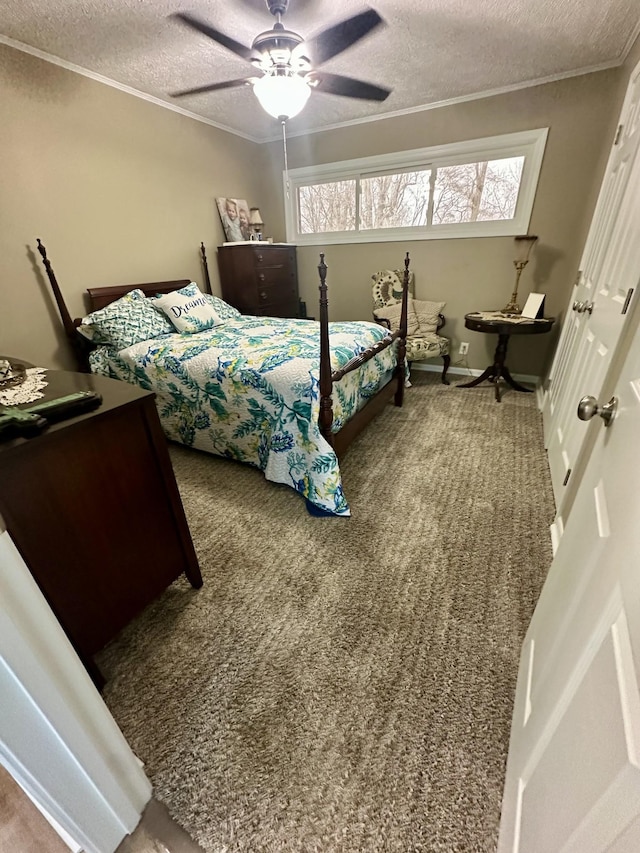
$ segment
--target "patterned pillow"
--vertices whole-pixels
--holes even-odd
[[[154,309],[141,290],[134,289],[119,299],[83,318],[77,330],[84,336],[95,343],[108,345],[120,350],[139,342],[152,339],[164,334],[175,332],[170,322]]]
[[[205,330],[220,324],[221,319],[206,295],[201,292],[196,283],[193,282],[181,289],[165,295],[153,297],[152,304],[160,311],[164,312],[178,332],[193,333]]]
[[[204,294],[205,298],[209,302],[220,319],[221,320],[234,319],[242,315],[237,309],[218,297],[210,294]]]

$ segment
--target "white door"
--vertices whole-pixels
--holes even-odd
[[[637,853],[640,849],[640,515],[640,463],[637,450],[640,433],[640,332],[638,330],[613,391],[618,401],[617,412],[608,427],[597,415],[588,426],[597,437],[564,532],[523,645],[510,742],[498,852],[503,853],[601,853]]]
[[[580,270],[575,281],[552,366],[547,382],[543,408],[544,446],[548,448],[558,422],[560,413],[560,406],[569,385],[569,378],[574,365],[574,351],[584,323],[589,315],[585,308],[591,302],[590,294],[587,290],[585,278]]]
[[[620,119],[620,129],[610,157],[582,260],[581,269],[566,315],[561,337],[550,375],[544,406],[545,432],[554,495],[561,520],[567,494],[575,494],[575,482],[567,489],[588,428],[574,417],[575,407],[586,384],[598,395],[627,317],[631,294],[636,293],[640,277],[640,158],[637,154],[640,146],[640,64],[632,74]]]
[[[41,809],[73,850],[81,849],[89,853],[110,853],[134,830],[151,795],[151,784],[92,682],[12,541],[0,517],[0,762]]]

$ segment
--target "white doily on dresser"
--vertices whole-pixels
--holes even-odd
[[[0,389],[0,404],[9,406],[33,402],[43,397],[42,389],[46,387],[48,383],[45,379],[46,368],[27,368],[25,380],[18,385],[4,390]]]

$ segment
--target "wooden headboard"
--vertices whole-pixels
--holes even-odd
[[[148,296],[168,293],[186,286],[190,283],[191,279],[138,284],[120,285],[110,287],[88,288],[89,313],[102,308],[134,289],[142,290]],[[74,324],[79,325],[79,319],[75,319]]]
[[[37,247],[42,259],[57,305],[65,332],[77,362],[80,371],[88,372],[88,355],[92,348],[91,343],[76,331],[81,322],[81,318],[71,318],[51,264],[47,256],[46,248],[37,237]],[[147,295],[165,294],[182,288],[190,283],[192,279],[183,279],[170,281],[139,283],[106,287],[88,288],[86,292],[88,300],[88,314],[104,307],[134,289],[140,289]],[[203,268],[205,284],[205,292],[212,293],[205,247],[202,241],[200,247],[200,255]]]

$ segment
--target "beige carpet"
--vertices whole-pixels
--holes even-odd
[[[345,490],[352,507],[352,519],[310,517],[301,498],[285,487],[268,484],[257,470],[181,448],[172,448],[172,458],[206,584],[197,592],[179,580],[98,658],[108,678],[105,699],[155,785],[156,794],[207,851],[279,851],[360,853],[366,851],[491,851],[495,850],[511,713],[520,646],[551,557],[548,528],[554,512],[539,415],[533,396],[509,391],[497,405],[491,384],[469,389],[442,386],[434,374],[417,373],[402,410],[389,406],[349,450],[342,467]]]

